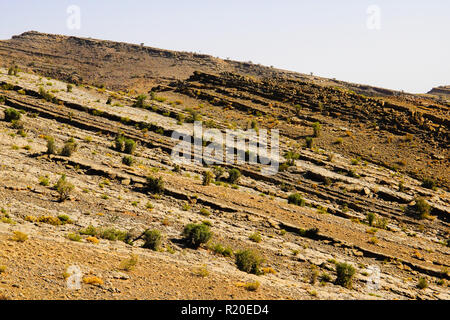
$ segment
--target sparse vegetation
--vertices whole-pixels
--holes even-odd
[[[241,172],[237,169],[233,168],[234,169],[229,170],[228,174],[229,172],[228,182],[232,184],[237,184],[241,176]]]
[[[144,244],[143,247],[149,249],[156,251],[160,248],[162,241],[162,236],[160,231],[155,229],[153,230],[146,230],[143,235]]]
[[[28,235],[25,233],[18,231],[14,231],[13,233],[13,237],[10,239],[17,242],[24,242],[28,239]]]
[[[131,156],[124,156],[122,159],[122,163],[128,166],[132,166],[134,162],[134,158]]]
[[[258,232],[254,232],[256,233],[251,234],[249,237],[250,240],[257,243],[261,242],[262,240],[261,234]]]
[[[136,255],[131,255],[130,258],[124,260],[120,263],[119,268],[120,270],[127,271],[127,272],[132,271],[137,264],[138,262],[138,256]]]
[[[212,236],[209,226],[208,226],[204,224],[189,224],[184,228],[183,235],[188,246],[195,248],[195,249],[199,247],[203,244],[208,242]]]
[[[69,157],[72,156],[73,153],[77,151],[78,146],[77,144],[73,138],[71,138],[67,140],[62,149],[60,153],[63,156]]]
[[[15,109],[13,108],[8,108],[4,110],[5,117],[5,121],[9,122],[16,121],[20,120],[21,116],[21,113]]]
[[[235,255],[236,259],[236,264],[239,270],[249,273],[260,275],[262,274],[261,267],[263,260],[257,252],[247,249],[246,250],[242,250],[238,251]]]
[[[412,206],[412,210],[415,215],[419,218],[421,219],[425,219],[429,217],[431,211],[431,207],[425,199],[421,198],[417,198],[415,200],[415,204]]]
[[[321,124],[318,122],[314,122],[312,126],[314,131],[313,136],[315,137],[319,137],[321,132]]]
[[[204,171],[203,174],[203,184],[204,186],[208,186],[209,184],[213,182],[214,178],[214,176],[212,172],[208,171]]]
[[[290,194],[288,198],[288,203],[293,204],[300,206],[305,206],[306,203],[302,196],[303,195],[301,195],[297,193],[292,193],[294,194]]]
[[[355,271],[354,267],[346,263],[337,263],[336,266],[337,279],[336,279],[335,283],[344,287],[347,288],[351,289],[352,287],[352,282],[355,272]]]
[[[162,178],[160,177],[156,178],[151,176],[148,176],[147,179],[147,188],[150,192],[158,194],[160,194],[164,192],[164,182]]]
[[[61,203],[62,202],[68,199],[71,193],[74,189],[74,185],[70,183],[66,180],[66,176],[67,175],[63,174],[55,186],[55,188],[59,195],[59,199]]]

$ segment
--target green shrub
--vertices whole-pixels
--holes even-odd
[[[24,122],[20,120],[12,120],[11,123],[11,128],[19,130],[23,130],[24,128]]]
[[[40,87],[39,91],[39,95],[45,100],[49,102],[53,102],[56,103],[57,101],[57,100],[52,94],[48,92],[42,87]]]
[[[123,152],[125,145],[125,140],[126,140],[124,136],[122,135],[117,135],[114,142],[114,146],[115,150],[120,151],[118,152]]]
[[[352,288],[352,282],[355,271],[354,267],[348,264],[344,263],[337,263],[336,266],[337,278],[335,282],[337,284],[350,289]]]
[[[150,192],[159,194],[164,192],[164,182],[162,178],[160,177],[156,178],[151,176],[148,176],[147,179],[147,188]]]
[[[425,178],[422,183],[422,187],[429,189],[435,190],[437,189],[437,185],[436,181],[433,180],[428,178]]]
[[[257,252],[248,249],[246,250],[242,250],[238,251],[235,255],[236,261],[235,261],[237,266],[239,270],[249,273],[255,274],[258,275],[262,274],[261,270],[260,270],[263,260],[259,255]]]
[[[100,238],[112,241],[118,240],[126,242],[126,241],[128,238],[128,233],[125,231],[118,230],[113,228],[109,228],[107,229],[101,230],[99,234]]]
[[[417,198],[415,199],[415,203],[412,207],[412,209],[416,216],[421,219],[425,219],[425,218],[429,217],[431,210],[431,206],[422,198]]]
[[[205,171],[204,173],[203,171],[203,184],[204,186],[208,186],[209,184],[213,182],[214,178],[214,177],[213,173],[209,171]]]
[[[183,231],[183,235],[188,246],[195,248],[197,248],[202,244],[208,242],[212,236],[209,226],[208,226],[204,224],[189,224],[187,225],[186,225]]]
[[[64,173],[59,180],[58,180],[56,185],[55,188],[59,195],[59,200],[62,202],[68,199],[70,195],[70,194],[74,189],[74,185],[70,183],[66,180],[66,176]]]
[[[122,159],[122,163],[128,166],[132,166],[134,162],[134,158],[131,156],[124,156]]]
[[[70,224],[74,222],[70,219],[70,217],[66,215],[59,215],[58,218],[61,222],[63,224]]]
[[[297,193],[293,193],[288,196],[288,203],[293,204],[300,206],[305,206],[305,202],[306,203],[302,196],[303,195],[301,195]]]
[[[140,108],[144,108],[145,106],[145,101],[147,98],[147,96],[142,94],[136,97],[136,99],[135,104],[134,102],[133,107]]]
[[[76,233],[69,233],[67,236],[68,239],[72,241],[80,242],[82,239],[80,235]]]
[[[205,208],[201,208],[200,210],[200,214],[207,217],[211,215],[211,213]]]
[[[229,247],[224,247],[220,244],[215,244],[212,248],[213,251],[218,254],[222,255],[226,257],[231,257],[233,254],[233,250]]]
[[[241,174],[239,170],[235,168],[234,168],[230,170],[229,170],[228,174],[229,172],[228,182],[232,184],[236,184],[237,183],[241,176]]]
[[[306,137],[305,139],[306,147],[311,149],[313,147],[314,141],[312,137]]]
[[[134,154],[134,153],[136,149],[136,142],[134,140],[130,139],[125,139],[124,144],[124,152],[128,154]]]
[[[13,108],[8,108],[4,111],[5,117],[5,121],[9,122],[16,121],[20,120],[21,116],[21,114],[20,112]]]
[[[261,242],[262,240],[261,234],[258,232],[256,232],[249,236],[249,238],[250,240],[257,243]]]
[[[47,137],[47,149],[46,153],[49,154],[55,154],[57,153],[57,149],[54,138],[52,137]]]
[[[152,250],[157,251],[159,248],[161,244],[162,240],[162,236],[160,231],[158,230],[148,230],[144,232],[143,239],[145,243],[144,242],[143,248],[151,249]]]
[[[67,84],[67,92],[72,92],[73,86],[71,84]]]
[[[47,177],[42,176],[40,177],[39,178],[39,184],[43,186],[49,186],[49,178]]]
[[[319,137],[320,135],[321,128],[321,124],[318,122],[314,122],[312,126],[314,131],[314,137]]]
[[[91,225],[87,227],[87,228],[79,230],[79,233],[83,235],[94,236],[98,235],[99,232],[98,231],[94,226]]]
[[[373,226],[374,223],[376,218],[376,214],[371,212],[370,211],[367,215],[367,220],[369,225],[372,226]]]
[[[73,138],[69,138],[71,139],[67,140],[62,149],[60,153],[63,156],[69,157],[77,150],[78,146],[74,139]]]
[[[424,278],[420,278],[418,282],[417,287],[420,289],[424,289],[428,287],[428,281]]]

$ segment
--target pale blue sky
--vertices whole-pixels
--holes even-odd
[[[81,0],[0,0],[0,39],[7,39],[14,35],[30,30],[135,43],[168,49],[200,52],[220,57],[253,62],[305,73],[313,72],[317,75],[348,81],[413,92],[426,92],[435,86],[450,84],[450,0],[372,0],[344,0],[340,1],[326,0],[307,1],[297,0],[230,0],[226,1],[204,0],[183,1],[179,0],[130,0],[126,1],[104,0],[95,1]],[[81,10],[81,30],[71,30],[66,26],[68,5],[78,5]],[[368,18],[366,10],[371,5],[377,5],[381,11],[381,30],[371,30],[365,25]]]

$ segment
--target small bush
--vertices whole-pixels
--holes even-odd
[[[431,179],[427,178],[425,179],[424,179],[422,183],[422,187],[429,189],[435,190],[437,189],[437,185],[436,181],[435,181]]]
[[[136,255],[130,255],[132,256],[128,259],[123,260],[120,264],[119,267],[120,270],[129,271],[130,271],[137,265],[138,261],[138,256]]]
[[[249,238],[250,240],[257,243],[261,242],[262,240],[261,234],[258,232],[256,232],[249,236]]]
[[[104,239],[112,241],[116,241],[117,240],[126,242],[125,241],[127,240],[128,234],[126,231],[123,231],[112,228],[107,228],[109,229],[102,230],[99,235],[102,239]]]
[[[321,124],[318,122],[314,122],[312,126],[314,131],[314,137],[318,137],[320,136],[321,128]]]
[[[94,236],[96,236],[98,234],[98,230],[93,226],[91,225],[87,227],[87,228],[79,230],[79,233],[83,235]]]
[[[314,141],[312,137],[306,137],[305,140],[306,147],[310,149],[313,147]]]
[[[415,199],[415,203],[412,207],[412,209],[416,216],[421,219],[425,219],[425,218],[429,217],[431,210],[431,206],[422,198],[417,198]]]
[[[9,122],[16,121],[20,120],[21,116],[20,112],[13,108],[8,108],[4,111],[5,117],[5,121]]]
[[[420,289],[424,289],[428,287],[428,281],[424,278],[420,278],[418,282],[417,287]]]
[[[147,96],[142,94],[142,95],[137,96],[136,99],[135,103],[131,106],[138,108],[144,108],[145,106],[145,101],[147,98]]]
[[[189,224],[184,227],[183,235],[187,244],[191,247],[196,248],[200,247],[202,244],[208,242],[212,236],[209,226],[208,226],[204,224]]]
[[[49,186],[50,182],[49,183],[49,178],[47,177],[42,176],[40,177],[39,178],[39,184],[43,186]]]
[[[206,208],[202,208],[201,210],[200,208],[200,214],[207,217],[211,215],[211,214]]]
[[[213,251],[217,254],[223,255],[223,256],[227,257],[231,257],[233,254],[233,250],[229,247],[224,247],[220,244],[215,244],[212,248]]]
[[[63,224],[70,224],[74,222],[70,219],[70,217],[66,215],[60,215],[57,217],[61,222]]]
[[[49,154],[55,154],[57,153],[57,149],[54,138],[52,137],[47,137],[47,149],[46,153]]]
[[[122,163],[128,166],[132,166],[134,162],[134,158],[131,156],[124,156],[122,159]]]
[[[257,281],[254,282],[246,283],[244,287],[247,289],[245,290],[252,291],[257,291],[260,286],[260,283]]]
[[[120,151],[118,152],[123,152],[125,145],[125,140],[126,140],[124,136],[120,135],[119,135],[115,138],[114,145],[115,150]]]
[[[350,289],[352,288],[352,282],[355,271],[354,267],[348,264],[344,263],[337,263],[336,266],[337,278],[335,282],[337,284]]]
[[[373,226],[374,223],[376,218],[376,214],[371,212],[370,211],[367,215],[367,221],[369,225],[369,226]]]
[[[59,218],[52,216],[42,216],[38,218],[37,217],[36,221],[39,222],[48,224],[56,226],[62,225],[63,224],[61,220]]]
[[[232,184],[236,184],[240,178],[241,176],[240,170],[233,168],[227,173],[229,173],[228,182]]]
[[[17,242],[24,242],[28,239],[28,235],[22,232],[18,231],[14,231],[13,233],[13,237],[10,239]]]
[[[156,251],[159,249],[162,242],[162,236],[160,231],[158,230],[148,230],[144,232],[143,239],[145,243],[144,242],[143,248],[151,249],[152,250]]]
[[[148,176],[147,179],[147,188],[150,192],[159,194],[164,192],[164,182],[162,178],[160,177],[156,178],[151,176]]]
[[[203,278],[208,276],[209,274],[209,272],[206,266],[207,265],[203,265],[203,266],[195,268],[194,267],[193,273],[198,276]]]
[[[63,156],[70,157],[77,150],[78,146],[74,139],[73,138],[69,138],[71,139],[67,140],[62,149],[60,153]]]
[[[259,254],[251,250],[246,249],[248,250],[243,250],[239,251],[235,254],[236,260],[236,264],[239,270],[249,273],[259,275],[263,273],[260,269],[263,260],[259,255]]]
[[[130,139],[125,139],[124,144],[124,152],[128,154],[134,154],[134,153],[136,149],[136,142],[134,140]]]
[[[81,242],[82,239],[80,235],[76,233],[69,233],[67,236],[68,239],[72,241],[79,242]]]
[[[73,86],[71,84],[67,84],[67,90],[65,91],[69,92],[72,92]]]
[[[203,171],[203,184],[204,186],[208,186],[209,184],[213,182],[214,178],[214,177],[213,173],[209,171],[205,171],[204,173]]]
[[[103,285],[104,282],[103,281],[101,278],[94,276],[88,276],[83,278],[83,282],[86,284],[99,286]]]
[[[67,175],[63,174],[56,184],[55,188],[59,195],[59,200],[62,202],[68,199],[70,195],[70,194],[74,189],[74,185],[70,183],[66,180],[66,176]]]
[[[302,196],[303,195],[301,195],[297,193],[292,193],[294,194],[290,194],[288,198],[288,203],[293,204],[300,206],[305,206],[306,203]]]

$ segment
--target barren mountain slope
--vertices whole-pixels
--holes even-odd
[[[445,188],[448,174],[447,128],[439,127],[439,121],[449,121],[434,114],[448,111],[444,105],[424,108],[422,125],[416,124],[403,107],[349,92],[281,79],[275,83],[229,74],[195,73],[185,81],[169,83],[159,87],[142,105],[136,104],[135,96],[86,85],[68,87],[67,83],[23,72],[8,76],[8,69],[0,69],[0,118],[5,118],[7,107],[22,111],[21,122],[0,121],[0,240],[0,296],[17,299],[55,298],[180,299],[211,298],[234,299],[356,299],[448,299],[449,225],[450,198],[447,189],[417,180],[407,166],[422,166],[417,158],[430,157],[430,168]],[[170,136],[174,131],[189,132],[192,128],[191,120],[201,117],[206,126],[220,129],[255,127],[281,128],[280,146],[284,164],[276,176],[263,176],[258,167],[246,164],[222,165],[224,169],[238,168],[242,175],[234,184],[227,182],[227,174],[207,186],[202,183],[202,174],[213,169],[199,164],[175,166],[170,153],[176,143]],[[264,258],[262,275],[249,274],[237,268],[233,254],[246,247],[257,251]],[[188,248],[181,233],[188,222],[211,225],[212,239],[198,249]],[[113,146],[118,133],[137,142],[132,166],[123,163],[126,154]],[[158,229],[164,238],[158,251],[143,248],[144,240],[135,238],[147,229]],[[46,154],[49,137],[53,137],[58,150],[71,138],[79,147],[69,156]],[[81,290],[68,291],[65,278],[71,265],[79,267],[84,275]],[[64,173],[75,188],[66,201],[60,202],[53,187]],[[337,263],[351,264],[355,270],[352,287],[337,282]],[[392,170],[383,165],[381,156],[373,161],[368,152],[389,153],[397,161],[405,159],[404,169]],[[318,120],[323,124],[313,146],[305,147],[305,137],[312,136],[312,124]],[[146,180],[148,176],[163,178],[164,190],[160,193],[149,187]],[[136,267],[125,270],[123,263],[133,253],[137,258]],[[423,198],[429,206],[429,214],[422,214],[417,198]],[[303,200],[296,205],[287,201],[292,193],[300,193]],[[388,123],[402,118],[406,125],[393,130]],[[374,118],[383,107],[399,113],[391,119],[388,111]],[[362,151],[362,160],[352,155]]]

